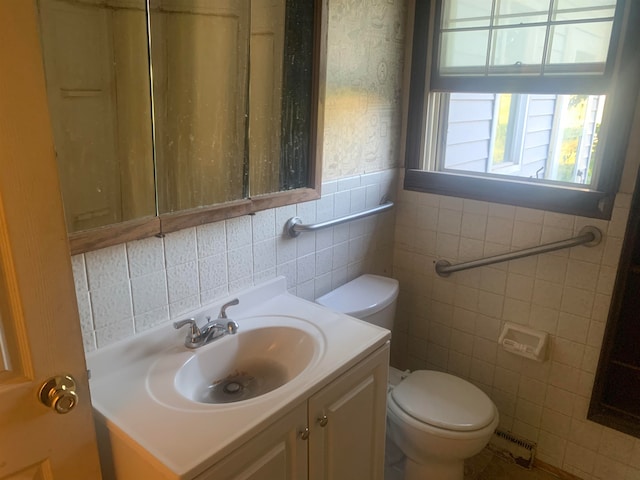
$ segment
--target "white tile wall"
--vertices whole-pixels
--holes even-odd
[[[396,184],[396,170],[389,170],[324,183],[320,200],[283,207],[168,234],[163,238],[149,238],[74,256],[72,262],[84,341],[85,351],[90,351],[183,315],[189,311],[242,288],[282,275],[286,275],[289,289],[293,294],[312,300],[364,272],[391,274],[394,214],[386,213],[355,224],[331,228],[292,239],[283,235],[284,224],[291,216],[298,216],[306,223],[330,219],[364,209],[370,203],[379,203],[382,194],[394,195],[393,188]]]
[[[404,191],[399,194],[394,247],[394,275],[400,282],[401,289],[392,347],[392,364],[401,368],[443,370],[466,378],[484,390],[494,401],[500,412],[500,428],[513,432],[538,443],[537,455],[542,460],[584,479],[640,479],[640,440],[588,421],[586,416],[612,292],[632,190],[623,190],[617,196],[611,222],[510,206]],[[442,258],[454,263],[572,237],[585,225],[595,225],[604,233],[603,241],[596,247],[578,247],[453,274],[445,279],[435,274],[434,262]],[[507,320],[550,332],[551,348],[548,360],[540,364],[508,353],[497,345],[500,328]],[[635,176],[638,158],[630,158],[624,176]]]

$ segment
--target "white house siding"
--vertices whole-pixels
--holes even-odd
[[[493,117],[495,98],[495,94],[463,93],[452,93],[450,96],[448,128],[446,134],[445,164],[448,169],[463,170],[475,172],[485,172],[490,149],[491,126]]]
[[[521,168],[518,176],[535,177],[538,170],[546,166],[553,124],[556,99],[556,95],[529,95],[529,104],[525,127],[525,132]],[[541,172],[541,179],[543,172]]]
[[[461,170],[473,172],[488,172],[491,147],[491,135],[496,94],[460,93],[451,93],[450,98],[444,166],[448,169]],[[545,167],[549,150],[556,99],[555,95],[530,95],[524,126],[521,166],[520,170],[510,170],[509,174],[518,176],[535,177],[538,170]]]

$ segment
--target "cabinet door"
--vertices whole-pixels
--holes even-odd
[[[306,402],[296,407],[283,417],[227,456],[213,467],[195,478],[199,480],[307,480],[307,440],[302,439],[300,434],[306,427],[307,413]]]
[[[389,349],[387,344],[309,399],[309,480],[353,480],[357,479],[382,480],[384,475],[384,457],[386,401]]]

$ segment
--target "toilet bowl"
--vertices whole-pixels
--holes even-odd
[[[405,469],[405,479],[463,480],[464,460],[478,453],[486,446],[498,424],[499,417],[495,405],[481,390],[468,382],[452,375],[435,371],[419,370],[412,373],[388,394],[387,414],[390,437],[406,456]]]
[[[387,435],[406,457],[404,480],[463,480],[464,460],[480,452],[488,443],[499,422],[498,410],[487,395],[474,385],[458,377],[446,373],[426,370],[418,370],[410,373],[402,374],[399,380],[397,370],[390,377],[394,379],[388,390],[387,401]],[[398,282],[394,279],[373,275],[363,275],[317,299],[316,302],[327,307],[392,330],[398,292]]]

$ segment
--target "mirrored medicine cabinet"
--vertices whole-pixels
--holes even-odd
[[[319,197],[323,94],[326,44],[326,0],[37,0],[48,97],[62,192],[72,254],[301,201]]]

